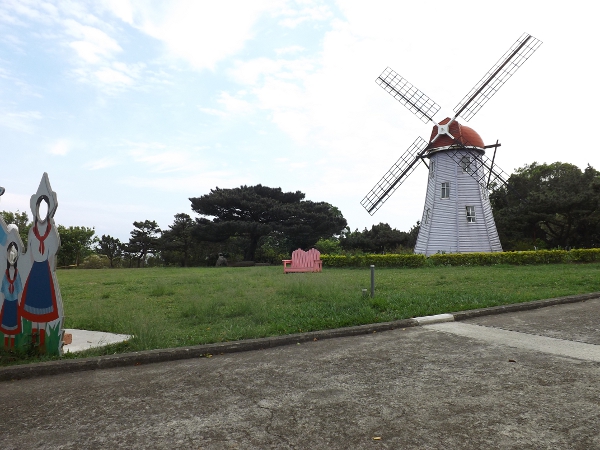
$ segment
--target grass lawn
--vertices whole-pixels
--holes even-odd
[[[176,268],[93,270],[64,270],[57,273],[64,303],[65,327],[135,335],[131,341],[77,354],[84,356],[211,343],[349,326],[570,295],[600,291],[600,263],[523,266],[459,267],[441,267],[410,269],[376,269],[376,293],[374,299],[362,297],[361,289],[370,287],[370,269],[325,269],[321,274],[282,274],[282,267],[214,268]],[[0,353],[0,365],[23,362],[27,360]]]

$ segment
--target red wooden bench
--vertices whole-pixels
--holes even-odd
[[[284,273],[301,272],[322,272],[322,262],[320,259],[320,252],[313,248],[306,252],[301,249],[298,249],[292,252],[292,260],[283,260]]]

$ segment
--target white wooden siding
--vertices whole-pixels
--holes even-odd
[[[422,221],[414,253],[423,253],[427,255],[443,252],[449,253],[502,251],[488,197],[475,178],[468,173],[462,171],[462,167],[451,158],[447,151],[438,151],[429,155],[430,160],[434,163],[435,170],[432,177],[428,177],[428,184],[423,214],[423,220],[428,207],[430,210],[429,219],[427,224]],[[441,182],[450,182],[450,198],[441,199]],[[476,221],[469,223],[466,217],[466,205],[475,207]],[[470,155],[469,151],[460,151],[466,155]]]

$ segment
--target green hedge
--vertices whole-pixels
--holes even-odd
[[[421,254],[393,254],[379,255],[375,254],[355,256],[333,255],[321,255],[324,267],[367,267],[371,265],[378,267],[411,267],[434,266],[478,266],[502,264],[521,265],[592,262],[600,261],[600,248],[593,249],[557,250],[546,250],[515,252],[436,254],[426,257]]]
[[[354,256],[332,255],[320,255],[324,266],[331,267],[366,267],[373,265],[380,267],[423,267],[426,263],[427,259],[424,255],[418,254],[387,254],[385,255],[374,254]]]

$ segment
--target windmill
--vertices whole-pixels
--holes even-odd
[[[459,103],[454,109],[455,115],[436,122],[433,118],[441,107],[389,67],[375,80],[380,86],[425,123],[432,122],[434,126],[428,143],[419,136],[360,203],[372,216],[418,166],[421,161],[429,168],[428,184],[424,208],[415,252],[428,255],[439,252],[457,253],[464,252],[496,252],[502,249],[494,221],[488,195],[490,186],[498,182],[505,183],[506,175],[494,162],[496,151],[500,144],[485,145],[477,132],[457,121],[458,116],[468,122],[534,52],[543,43],[525,32]],[[491,160],[485,154],[485,149],[495,149]],[[429,165],[424,161],[429,158]]]

